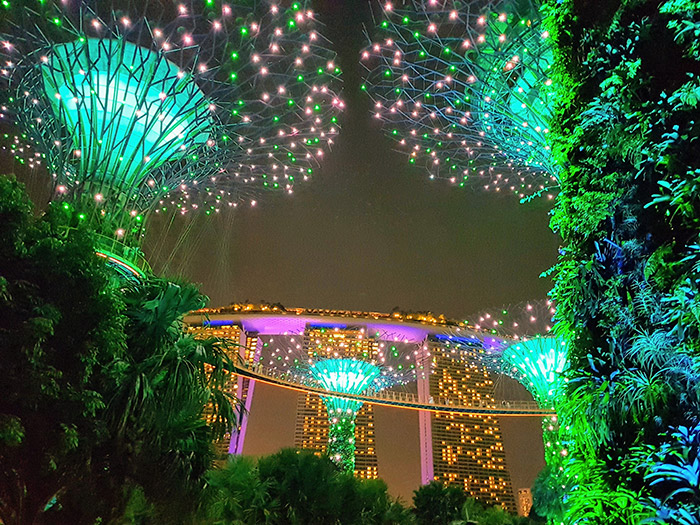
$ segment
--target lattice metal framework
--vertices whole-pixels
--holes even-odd
[[[340,72],[307,2],[243,2],[239,5],[211,0],[157,1],[78,0],[16,1],[9,3],[0,38],[0,84],[6,99],[0,112],[1,119],[18,125],[28,140],[11,140],[15,153],[34,167],[45,166],[53,181],[54,197],[103,234],[137,246],[148,214],[170,207],[183,214],[194,210],[211,213],[244,200],[254,200],[265,189],[292,193],[296,184],[310,178],[317,163],[337,133],[336,113],[343,105],[332,90]]]
[[[548,139],[552,94],[549,72],[552,56],[546,33],[543,29],[535,0],[487,0],[467,2],[458,0],[407,0],[383,2],[381,17],[373,41],[362,53],[362,62],[368,70],[364,86],[374,101],[373,111],[376,119],[382,121],[398,149],[406,153],[411,164],[426,166],[431,178],[448,179],[452,184],[514,193],[522,198],[535,194],[549,194],[556,185],[557,168],[552,161]]]

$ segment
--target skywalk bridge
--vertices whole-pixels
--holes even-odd
[[[540,408],[535,401],[511,400],[499,400],[478,404],[460,404],[451,399],[439,397],[431,398],[427,401],[419,400],[416,394],[391,390],[385,390],[377,392],[366,392],[362,394],[351,394],[331,391],[296,380],[293,374],[286,372],[280,373],[275,370],[265,368],[261,364],[248,365],[239,361],[234,364],[233,369],[235,373],[247,378],[267,384],[297,391],[314,393],[323,396],[332,396],[356,400],[377,405],[416,410],[467,415],[491,415],[501,417],[543,417],[555,414],[554,410]]]

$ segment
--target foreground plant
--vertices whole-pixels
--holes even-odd
[[[37,219],[22,186],[13,179],[0,176],[0,411],[0,520],[6,525],[41,523],[88,523],[116,521],[136,512],[163,522],[177,523],[194,508],[212,458],[211,440],[229,430],[236,412],[221,388],[228,363],[217,341],[196,341],[182,332],[182,315],[205,302],[194,286],[154,278],[117,289],[102,261],[96,256],[90,233],[66,227],[64,209],[53,206]],[[217,416],[210,427],[202,418],[206,405],[211,404]]]
[[[615,2],[557,1],[545,1],[546,25],[554,45],[558,105],[552,127],[554,156],[562,168],[560,180],[561,191],[551,224],[563,239],[560,260],[554,271],[559,333],[571,340],[568,392],[561,412],[574,440],[568,473],[578,481],[566,504],[568,523],[624,524],[641,522],[646,515],[667,523],[690,523],[679,507],[662,508],[652,501],[675,501],[674,490],[647,473],[649,468],[659,475],[675,463],[674,454],[663,453],[675,446],[674,429],[697,426],[700,412],[699,372],[700,310],[700,158],[695,144],[700,133],[700,45],[700,3],[688,0]],[[660,466],[656,470],[631,451],[641,446]],[[685,504],[695,504],[697,495],[684,492]]]

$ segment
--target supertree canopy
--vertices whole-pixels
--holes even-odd
[[[353,472],[355,459],[355,418],[363,403],[358,400],[334,396],[321,396],[328,412],[330,426],[329,431],[328,456],[344,471]],[[330,391],[354,394],[363,394],[381,374],[381,368],[375,364],[360,360],[335,358],[317,361],[309,367],[309,373],[321,386]]]
[[[399,150],[406,152],[411,164],[426,165],[431,177],[448,179],[453,184],[514,193],[522,199],[530,195],[547,193],[557,185],[557,169],[552,160],[548,140],[548,124],[551,114],[551,82],[549,72],[552,56],[547,33],[542,27],[536,0],[486,0],[471,2],[456,0],[390,0],[382,4],[382,14],[372,43],[361,53],[367,72],[364,86],[374,101],[373,114],[383,122]]]
[[[314,327],[307,330],[306,337],[313,333],[311,345],[303,344],[304,334],[278,335],[263,341],[266,357],[262,362],[268,372],[279,374],[291,381],[304,385],[322,389],[334,395],[320,395],[328,413],[329,427],[328,457],[342,470],[352,472],[355,464],[355,417],[364,403],[360,400],[344,397],[338,393],[373,395],[388,388],[398,388],[415,382],[422,369],[433,365],[428,361],[419,360],[421,344],[404,340],[387,332],[369,333],[363,329],[352,329],[325,327]]]
[[[566,381],[564,373],[568,366],[568,341],[558,337],[537,337],[516,343],[505,349],[500,359],[500,368],[501,372],[517,380],[527,389],[542,408],[552,408],[556,410],[565,392],[564,388]],[[572,441],[569,430],[560,425],[558,415],[545,416],[542,422],[545,460],[549,473],[549,483],[556,487],[556,492],[564,494],[571,490],[574,482],[567,474],[566,464],[569,460],[569,448]]]
[[[537,337],[510,345],[503,353],[501,357],[501,370],[506,374],[522,383],[542,408],[555,408],[558,396],[562,395],[561,388],[564,382],[563,373],[567,365],[568,345],[565,340],[554,337]]]
[[[165,163],[180,161],[189,149],[204,146],[213,132],[210,105],[192,77],[178,76],[179,67],[149,50],[122,39],[83,38],[66,44],[53,46],[51,55],[42,66],[43,91],[52,105],[52,113],[64,128],[74,130],[69,139],[77,159],[74,176],[78,173],[87,174],[86,184],[94,187],[96,193],[124,188],[128,191]]]
[[[3,3],[6,10],[0,38],[1,80],[5,99],[0,118],[18,126],[22,133],[11,144],[18,158],[32,150],[31,166],[44,166],[51,176],[55,200],[59,200],[76,223],[83,221],[105,237],[104,243],[138,249],[148,215],[170,208],[183,214],[193,210],[211,213],[254,197],[265,189],[292,193],[296,182],[307,180],[337,131],[335,112],[343,105],[334,93],[332,84],[340,72],[317,27],[314,13],[304,2],[284,3],[248,2],[238,5],[211,0],[193,1],[17,0]]]

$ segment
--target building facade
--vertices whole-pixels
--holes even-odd
[[[530,513],[532,506],[533,502],[531,490],[530,488],[520,488],[517,492],[517,505],[518,515],[527,517]]]
[[[486,414],[463,415],[451,413],[422,411],[419,415],[419,426],[421,446],[421,474],[423,484],[433,480],[460,487],[472,496],[488,505],[499,505],[511,512],[516,512],[516,504],[509,472],[507,468],[504,448],[498,417]],[[432,361],[432,373],[418,378],[418,393],[425,400],[445,400],[449,403],[482,406],[492,406],[496,403],[492,396],[493,381],[489,373],[477,358],[478,348],[468,349],[462,344],[455,346],[446,338],[429,337],[424,346],[425,356]]]
[[[260,359],[261,349],[259,338],[255,332],[247,332],[241,326],[233,324],[218,325],[215,323],[201,326],[189,326],[188,331],[200,339],[216,338],[221,340],[225,352],[232,361],[241,360],[251,364],[258,363]],[[233,373],[229,373],[223,391],[235,399],[239,407],[238,414],[238,421],[235,427],[221,439],[214,443],[215,450],[218,456],[222,457],[228,454],[242,454],[248,420],[256,381]],[[212,424],[214,415],[213,407],[209,406],[205,410],[205,421]]]
[[[329,424],[326,408],[319,396],[315,394],[307,393],[298,396],[294,443],[294,447],[312,450],[321,455],[327,452]],[[355,422],[355,465],[354,472],[355,476],[364,479],[378,479],[378,474],[373,407],[369,404],[364,404],[357,414]]]
[[[236,342],[237,358],[252,363],[264,374],[286,378],[299,376],[300,382],[308,381],[308,375],[297,365],[332,359],[354,359],[371,361],[384,368],[402,373],[414,386],[407,386],[421,403],[467,405],[496,408],[493,380],[479,356],[485,352],[498,353],[510,343],[507,339],[454,322],[431,316],[414,317],[362,312],[283,310],[276,306],[257,309],[250,305],[233,305],[226,309],[212,310],[188,320],[206,335],[220,337]],[[422,484],[435,480],[459,487],[487,505],[499,505],[511,512],[516,512],[516,500],[507,466],[499,418],[492,414],[465,414],[419,410],[419,435]],[[322,395],[301,392],[298,396],[293,446],[325,453],[328,445],[329,419]],[[372,479],[378,477],[374,411],[370,404],[364,403],[357,413],[355,421],[355,476]],[[250,410],[255,380],[232,376],[231,390],[246,408]],[[247,410],[232,433],[228,452],[242,453],[248,415]]]

